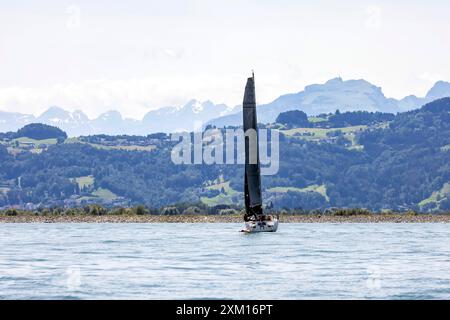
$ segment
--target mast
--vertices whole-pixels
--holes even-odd
[[[256,101],[255,92],[255,83],[254,74],[252,71],[252,77],[247,79],[243,103],[243,127],[245,135],[245,174],[244,183],[245,203],[246,213],[244,217],[245,222],[253,218],[257,219],[262,213],[261,183],[259,153],[259,142],[257,126]]]

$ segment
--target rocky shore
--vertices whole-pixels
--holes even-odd
[[[238,223],[242,222],[242,215],[105,215],[101,216],[85,215],[29,215],[18,215],[14,216],[0,215],[0,223]],[[408,214],[386,214],[352,215],[346,216],[330,215],[307,214],[303,215],[280,215],[280,223],[450,223],[450,214],[435,215],[427,214],[410,215]]]

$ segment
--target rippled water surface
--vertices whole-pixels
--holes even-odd
[[[278,233],[252,234],[239,234],[240,224],[2,224],[0,228],[0,299],[132,299],[214,299],[219,298],[242,299],[374,299],[450,299],[450,225],[442,224],[281,224]]]

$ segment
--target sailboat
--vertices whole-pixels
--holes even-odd
[[[245,172],[244,183],[245,205],[245,212],[244,216],[245,228],[241,231],[250,233],[257,232],[276,232],[279,222],[278,217],[263,214],[261,187],[260,158],[259,160],[259,144],[257,124],[256,102],[255,91],[255,78],[252,71],[252,77],[248,78],[245,90],[243,104],[243,128],[245,135]]]

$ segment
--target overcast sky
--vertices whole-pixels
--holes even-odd
[[[302,91],[305,85],[322,82],[340,75],[344,80],[363,78],[383,88],[385,96],[399,98],[411,94],[423,96],[436,80],[450,80],[450,1],[444,0],[375,1],[353,0],[344,1],[256,0],[176,0],[154,1],[145,0],[109,1],[41,1],[0,0],[0,110],[39,114],[51,105],[57,105],[69,110],[81,109],[91,117],[113,108],[130,117],[141,118],[146,111],[169,105],[182,105],[192,98],[234,105],[241,103],[246,78],[254,68],[256,73],[258,103],[266,103],[285,93]]]

